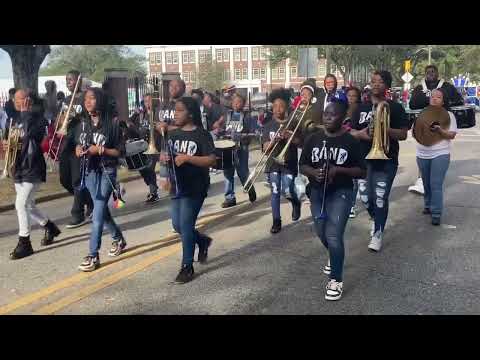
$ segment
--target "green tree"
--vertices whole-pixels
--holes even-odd
[[[199,65],[199,70],[196,77],[195,87],[204,89],[212,92],[216,90],[220,89],[225,85],[224,76],[224,66],[215,62],[206,62]]]
[[[104,78],[104,70],[110,68],[123,68],[132,72],[139,71],[145,73],[146,69],[145,65],[146,61],[145,57],[134,54],[126,45],[63,45],[53,49],[48,59],[46,66],[40,69],[40,75],[44,76],[53,75],[62,75],[72,69],[78,70],[86,77],[98,82],[102,82]]]

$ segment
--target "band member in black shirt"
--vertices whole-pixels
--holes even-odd
[[[225,112],[222,106],[215,102],[215,95],[208,92],[204,94],[203,103],[205,107],[206,111],[207,129],[212,136],[214,140],[216,140],[224,127],[225,121]]]
[[[175,123],[176,129],[168,129],[168,145],[170,149],[169,153],[162,152],[160,158],[162,162],[174,167],[171,191],[171,214],[173,227],[181,236],[183,248],[183,253],[181,269],[175,281],[179,283],[185,283],[191,281],[194,276],[193,260],[196,243],[199,247],[198,260],[201,264],[206,262],[208,254],[208,248],[211,243],[212,239],[198,232],[195,228],[195,224],[210,185],[209,168],[214,165],[216,160],[212,138],[206,130],[202,128],[200,111],[197,103],[192,97],[184,97],[177,100],[175,106]],[[173,154],[174,158],[171,158],[169,154]],[[163,124],[165,130],[167,125]]]
[[[99,267],[100,263],[99,250],[101,246],[102,233],[105,225],[114,240],[108,256],[119,256],[126,246],[126,242],[120,229],[114,221],[108,207],[108,202],[116,182],[117,168],[120,156],[124,156],[125,148],[124,143],[121,139],[121,133],[118,118],[113,118],[114,109],[109,106],[108,96],[99,88],[90,88],[85,93],[84,106],[80,118],[80,123],[75,127],[74,134],[76,144],[76,155],[81,161],[81,180],[79,186],[87,188],[94,202],[93,220],[89,244],[89,252],[79,267],[81,271],[93,271]]]
[[[454,86],[443,79],[439,79],[439,75],[438,68],[434,65],[428,65],[425,69],[425,77],[422,81],[421,84],[414,88],[409,104],[410,109],[415,110],[422,109],[428,106],[430,101],[432,91],[435,89],[441,88],[445,90],[449,100],[447,105],[448,107],[455,106],[460,106],[464,104],[463,98]],[[409,187],[408,191],[424,195],[424,188],[421,176],[419,170],[419,175],[415,184]]]
[[[245,98],[241,95],[237,93],[232,96],[232,108],[226,115],[225,135],[236,142],[237,146],[234,152],[234,167],[230,168],[224,169],[225,185],[225,200],[221,207],[226,208],[236,205],[236,200],[234,188],[234,176],[236,171],[243,186],[249,175],[248,158],[249,160],[249,146],[251,139],[256,136],[253,125],[253,120],[248,112],[243,111],[245,104]],[[254,202],[256,198],[255,188],[252,186],[249,192],[249,198],[250,202]]]
[[[174,122],[175,108],[176,101],[182,97],[185,96],[186,86],[185,82],[181,79],[172,79],[169,84],[169,93],[170,97],[169,101],[161,105],[161,108],[159,116],[160,122],[165,122],[169,127],[170,130],[175,128]],[[160,131],[160,127],[158,127],[158,131]]]
[[[329,253],[329,261],[323,270],[331,278],[326,288],[325,300],[339,300],[343,290],[343,268],[345,252],[344,245],[344,234],[351,207],[353,195],[353,179],[366,176],[365,164],[361,154],[359,141],[349,134],[347,129],[342,127],[347,111],[347,104],[337,99],[331,101],[323,113],[324,130],[319,130],[308,137],[305,141],[300,162],[300,171],[309,178],[308,191],[311,203],[311,211],[315,226],[316,233]]]
[[[380,251],[382,245],[383,235],[388,215],[389,203],[389,195],[398,167],[399,143],[407,138],[408,126],[408,120],[402,105],[385,98],[386,90],[391,87],[392,79],[391,74],[387,71],[375,71],[371,78],[371,103],[364,103],[360,105],[358,116],[352,120],[352,127],[351,134],[361,141],[362,156],[366,158],[372,146],[372,136],[369,132],[369,125],[373,120],[378,103],[386,100],[390,108],[390,127],[388,131],[390,145],[388,154],[386,154],[390,160],[367,160],[367,180],[358,179],[359,189],[361,199],[374,222],[372,226],[371,239],[368,248],[373,251]]]
[[[11,260],[19,259],[34,254],[30,239],[32,220],[40,224],[45,230],[45,235],[41,242],[42,246],[50,245],[60,232],[57,226],[35,206],[35,192],[42,182],[46,182],[46,165],[41,146],[45,133],[47,122],[43,115],[41,100],[30,90],[19,89],[14,96],[14,104],[16,112],[16,125],[9,129],[9,136],[13,135],[12,131],[18,131],[21,149],[17,151],[16,160],[13,166],[13,178],[15,183],[16,199],[15,206],[19,224],[19,242],[10,255]],[[3,141],[4,150],[8,151],[8,141]]]
[[[287,151],[285,165],[281,165],[272,160],[266,166],[265,171],[268,175],[271,191],[271,204],[272,208],[273,224],[270,232],[274,234],[281,231],[280,196],[281,192],[291,202],[292,206],[292,220],[297,221],[301,215],[301,203],[296,193],[295,189],[294,180],[298,173],[298,155],[297,146],[301,141],[297,136],[291,143]],[[270,101],[273,105],[273,119],[265,125],[262,137],[263,148],[265,152],[269,151],[270,147],[279,142],[272,156],[274,157],[278,156],[293,133],[291,130],[284,130],[277,133],[281,125],[287,123],[288,119],[287,115],[290,99],[290,94],[288,90],[282,88],[273,90],[270,96]]]

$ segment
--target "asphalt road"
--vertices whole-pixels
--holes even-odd
[[[40,230],[33,231],[34,256],[17,261],[8,261],[8,254],[16,243],[17,220],[13,211],[0,214],[0,314],[299,314],[478,314],[480,310],[479,298],[480,238],[478,223],[480,212],[480,148],[480,129],[461,130],[454,144],[451,165],[446,179],[444,220],[441,227],[432,227],[426,216],[422,215],[423,199],[406,191],[416,177],[414,145],[412,139],[401,143],[400,167],[392,190],[390,214],[382,251],[376,255],[367,251],[369,228],[368,217],[364,209],[348,223],[346,234],[346,262],[344,276],[344,297],[338,302],[324,301],[324,287],[328,279],[321,271],[328,257],[325,250],[313,232],[308,205],[303,204],[301,221],[292,224],[289,203],[282,203],[283,231],[273,236],[268,232],[271,225],[271,210],[267,200],[241,205],[225,216],[205,218],[204,231],[214,238],[207,265],[194,264],[197,278],[187,285],[174,285],[173,281],[179,269],[181,248],[171,231],[168,213],[168,199],[149,207],[142,204],[147,189],[141,180],[127,184],[127,208],[116,211],[118,223],[125,232],[130,249],[122,258],[112,262],[106,255],[110,241],[106,233],[101,254],[103,266],[93,274],[78,273],[76,268],[87,250],[89,225],[75,230],[65,230],[57,242],[46,248],[39,248]],[[66,198],[39,205],[54,219],[63,225],[68,222],[71,199]],[[215,175],[213,187],[202,213],[218,213],[222,199],[222,175]],[[268,189],[262,185],[257,185],[259,194],[268,195]],[[238,190],[238,201],[245,201],[247,197]]]

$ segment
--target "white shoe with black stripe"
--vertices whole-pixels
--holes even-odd
[[[326,292],[325,299],[331,301],[339,300],[341,298],[343,291],[343,282],[338,282],[334,279],[331,279],[327,285],[326,288]]]
[[[327,265],[325,265],[323,270],[324,274],[329,275],[331,274],[331,270],[330,261],[329,259]]]

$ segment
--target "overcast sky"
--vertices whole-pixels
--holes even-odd
[[[0,50],[0,78],[11,78],[12,76],[12,71],[11,62],[9,56],[6,52],[1,49]],[[130,48],[135,52],[141,55],[145,55],[144,45],[129,45]]]

